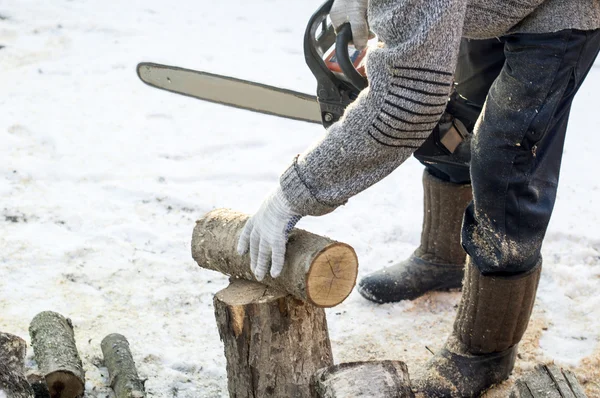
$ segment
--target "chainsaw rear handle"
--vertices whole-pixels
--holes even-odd
[[[351,25],[348,23],[344,23],[337,33],[335,49],[338,63],[345,76],[356,89],[360,91],[367,87],[368,83],[366,79],[357,71],[350,57],[348,49],[350,42],[352,42],[352,36]]]
[[[324,58],[329,49],[336,45],[337,37],[333,26],[328,21],[328,16],[334,0],[326,0],[311,17],[305,32],[304,41],[304,53],[306,62],[317,81],[317,96],[319,105],[321,109],[322,123],[325,128],[336,122],[343,114],[346,107],[356,99],[361,90],[355,87],[347,77],[342,78],[330,70],[325,63]],[[341,54],[346,53],[346,60],[350,60],[347,45],[342,48]],[[351,40],[351,31],[350,38],[343,38],[344,41]]]

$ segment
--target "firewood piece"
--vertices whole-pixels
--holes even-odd
[[[313,395],[318,398],[351,398],[355,397],[376,398],[410,398],[414,397],[406,364],[399,361],[373,361],[342,363],[317,371],[312,380]]]
[[[556,365],[550,364],[546,365],[540,364],[534,370],[516,381],[510,396],[512,398],[586,398],[586,394],[575,376],[571,371],[557,367]]]
[[[26,354],[26,342],[18,336],[6,333],[0,333],[0,397],[21,398],[34,398],[34,393],[24,374],[24,362]]]
[[[310,378],[317,369],[332,365],[332,354],[325,314],[324,310],[271,287],[254,282],[242,280],[233,280],[229,286],[216,294],[214,298],[215,315],[227,362],[228,385],[230,396],[238,398],[273,397],[283,397],[306,398],[310,397]]]
[[[0,332],[0,362],[12,368],[23,370],[27,347],[26,342],[21,338],[15,335]]]
[[[114,391],[117,398],[145,398],[144,384],[139,378],[133,358],[129,348],[129,343],[123,335],[114,333],[105,337],[101,343],[101,347],[104,358],[104,364],[108,369],[110,377],[110,385]]]
[[[85,375],[75,342],[73,327],[70,320],[55,312],[45,311],[35,316],[30,325],[29,330],[34,351],[35,359],[41,372],[45,377],[50,394],[52,398],[74,398],[82,395],[84,391]]]
[[[351,292],[356,282],[358,263],[354,250],[348,245],[295,228],[290,234],[287,246],[285,264],[281,275],[275,280],[268,275],[260,282],[277,288],[319,307],[332,307],[341,303]],[[199,266],[238,278],[257,281],[250,269],[250,254],[240,256],[237,252],[237,245],[243,227],[249,216],[227,209],[219,209],[210,212],[197,222],[192,239],[192,256]]]

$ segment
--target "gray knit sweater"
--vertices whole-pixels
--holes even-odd
[[[369,51],[367,62],[369,85],[346,111],[344,117],[330,128],[325,137],[295,159],[292,164],[281,176],[280,183],[285,196],[294,210],[302,215],[322,215],[332,211],[352,197],[385,177],[406,160],[426,139],[443,113],[451,88],[461,36],[472,38],[490,38],[512,33],[534,33],[551,32],[571,28],[588,30],[600,28],[600,0],[370,0],[368,13],[370,26],[384,45]]]

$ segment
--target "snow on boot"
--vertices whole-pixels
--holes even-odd
[[[414,299],[432,290],[447,290],[461,287],[464,263],[466,255],[460,243],[461,227],[464,210],[472,198],[471,184],[457,184],[441,180],[425,170],[423,177],[424,205],[424,213],[420,247],[407,260],[383,269],[367,276],[358,283],[358,290],[362,296],[369,300],[379,303],[395,302]]]
[[[517,345],[526,330],[533,307],[541,270],[541,261],[531,270],[525,273],[508,276],[483,276],[469,258],[467,266],[462,296],[452,334],[447,341],[443,349],[428,362],[422,376],[416,383],[416,390],[428,397],[475,397],[490,386],[507,379],[513,368],[517,350]]]

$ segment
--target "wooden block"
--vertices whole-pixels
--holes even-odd
[[[358,362],[344,363],[319,370],[313,377],[312,386],[313,392],[317,398],[352,398],[356,397],[373,398],[410,398],[414,397],[406,364],[399,361],[368,361],[366,362]]]
[[[143,381],[139,378],[135,364],[129,347],[129,343],[125,337],[120,334],[114,333],[105,337],[101,343],[101,347],[104,358],[104,363],[109,372],[110,378],[110,385],[114,392],[117,398],[145,398],[146,396]]]
[[[297,299],[286,293],[258,283],[242,280],[233,280],[229,286],[217,293],[214,299],[215,315],[227,362],[228,387],[231,398],[285,397],[302,398],[310,398],[310,380],[314,372],[333,363],[330,343],[324,310]]]
[[[0,397],[3,396],[13,398],[34,398],[34,392],[27,380],[24,374],[24,362],[26,354],[26,342],[18,336],[6,333],[0,333]]]
[[[542,364],[536,366],[534,371],[527,374],[516,381],[511,393],[510,398],[586,398],[584,391],[574,374],[568,370],[561,369],[555,365],[551,364],[546,365]]]
[[[83,395],[85,383],[85,373],[76,346],[72,324],[70,320],[55,312],[45,311],[35,316],[30,325],[29,330],[34,351],[35,359],[41,372],[45,377],[50,394],[52,398],[75,398]]]

